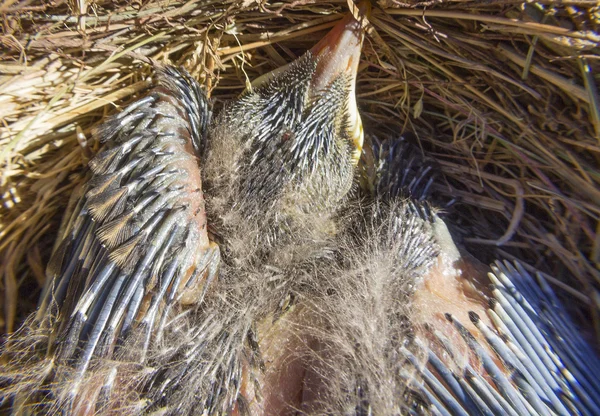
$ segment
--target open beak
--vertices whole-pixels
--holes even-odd
[[[356,102],[355,91],[355,86],[364,35],[364,23],[355,19],[354,14],[348,14],[318,43],[311,49],[311,53],[318,60],[316,72],[312,81],[312,89],[316,91],[323,90],[340,75],[345,74],[348,78],[350,91],[348,95],[347,110],[349,114],[348,133],[354,147],[353,160],[356,165],[362,151],[364,133]],[[357,17],[368,17],[371,5],[367,2],[361,2],[357,7]]]

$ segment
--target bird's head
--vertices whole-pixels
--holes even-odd
[[[362,149],[363,133],[355,97],[355,85],[363,36],[362,24],[349,14],[336,25],[319,43],[297,60],[260,78],[237,100],[225,107],[214,123],[210,134],[206,162],[208,170],[218,159],[220,172],[210,172],[210,178],[223,178],[220,188],[236,189],[233,204],[246,205],[246,212],[262,214],[273,208],[280,214],[290,207],[303,213],[330,211],[340,203],[352,186],[354,169]]]

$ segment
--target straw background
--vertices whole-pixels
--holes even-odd
[[[600,3],[588,0],[490,1],[443,0],[422,2],[374,1],[357,84],[358,101],[367,134],[405,134],[436,159],[445,178],[435,183],[435,194],[457,201],[448,209],[465,247],[486,262],[497,256],[520,258],[546,274],[589,335],[600,334],[600,220],[600,61]],[[239,95],[252,79],[288,62],[316,43],[349,7],[348,1],[251,1],[90,0],[8,1],[0,4],[0,196],[0,334],[11,332],[34,306],[44,281],[44,268],[72,190],[84,179],[86,163],[98,149],[92,130],[106,117],[141,95],[150,86],[153,62],[182,66],[205,85],[218,107],[223,101]]]

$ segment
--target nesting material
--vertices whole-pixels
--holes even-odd
[[[599,299],[600,271],[600,100],[598,90],[600,67],[600,9],[595,1],[577,0],[526,2],[480,2],[446,1],[412,3],[384,0],[374,3],[357,82],[358,102],[367,135],[405,135],[435,159],[443,179],[435,183],[434,194],[454,204],[447,209],[466,248],[487,263],[492,257],[519,258],[545,273],[559,295],[567,299],[579,324],[593,324],[596,335],[600,334]],[[0,60],[0,152],[2,209],[0,217],[1,333],[11,332],[34,307],[45,278],[44,272],[62,216],[73,190],[83,181],[86,164],[99,147],[92,132],[103,118],[120,110],[150,87],[154,61],[183,67],[204,84],[217,105],[251,87],[252,80],[288,62],[316,43],[350,6],[347,1],[118,1],[9,1],[0,6],[3,21]]]

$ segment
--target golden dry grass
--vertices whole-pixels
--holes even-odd
[[[465,245],[486,260],[491,256],[519,257],[545,272],[583,322],[593,322],[599,335],[600,237],[600,103],[598,88],[600,69],[599,2],[584,0],[545,0],[527,3],[509,0],[477,1],[445,0],[416,3],[387,0],[374,4],[358,80],[358,97],[366,132],[408,134],[437,159],[448,180],[436,185],[436,192],[458,199],[450,215],[460,224]],[[218,102],[238,95],[251,80],[293,59],[315,43],[348,7],[347,1],[205,1],[133,0],[115,1],[65,0],[46,1],[8,0],[0,5],[3,32],[0,38],[0,154],[2,205],[0,219],[0,294],[3,305],[0,324],[9,333],[35,304],[55,233],[72,189],[82,180],[85,165],[97,148],[91,130],[107,115],[117,111],[149,87],[153,61],[183,66],[203,83]]]

